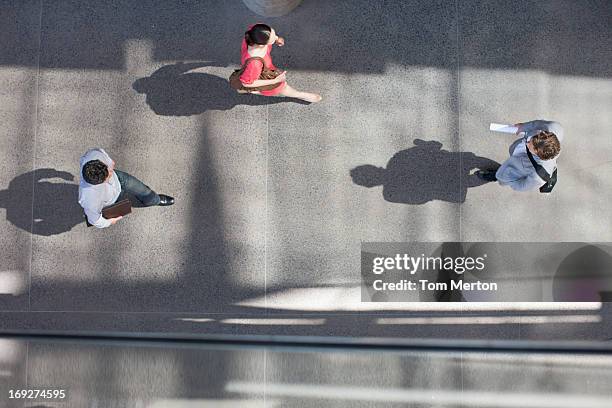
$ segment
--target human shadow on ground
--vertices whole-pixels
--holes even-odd
[[[84,221],[83,211],[77,202],[78,192],[78,185],[64,182],[65,181],[72,181],[76,178],[70,173],[49,168],[44,168],[22,174],[14,178],[9,184],[7,189],[0,191],[0,207],[6,209],[6,217],[9,222],[22,229],[37,235],[49,236],[66,232],[76,225]],[[35,197],[34,205],[32,205],[32,193]],[[52,179],[61,179],[61,182],[50,181]]]
[[[476,169],[486,170],[499,168],[500,164],[490,159],[478,156],[470,152],[452,152],[442,149],[442,143],[435,141],[426,141],[419,139],[414,139],[414,147],[396,153],[389,161],[386,168],[369,165],[358,166],[350,171],[351,178],[355,184],[369,188],[383,185],[383,198],[388,202],[411,204],[424,204],[433,200],[461,203],[465,201],[468,188],[479,186],[486,183],[474,174],[469,174]]]
[[[210,65],[206,63],[178,63],[161,67],[148,77],[144,77],[135,81],[132,86],[135,91],[146,95],[146,103],[156,114],[166,116],[187,116],[199,114],[211,110],[228,110],[238,105],[246,105],[257,106],[291,102],[302,104],[309,104],[296,98],[274,97],[269,97],[258,95],[240,94],[229,86],[228,79],[206,73],[189,71]]]

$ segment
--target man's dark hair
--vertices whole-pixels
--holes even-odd
[[[108,168],[106,164],[99,160],[91,160],[84,164],[82,171],[82,175],[85,181],[90,184],[95,185],[103,183],[107,178],[109,174]]]
[[[559,154],[561,148],[560,143],[558,139],[554,133],[547,131],[541,131],[532,137],[531,140],[533,147],[536,152],[537,156],[544,160],[549,160],[555,157]]]

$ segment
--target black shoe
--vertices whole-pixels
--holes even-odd
[[[474,173],[478,176],[477,177],[485,181],[489,182],[493,182],[497,181],[496,175],[496,171],[486,170],[479,170]]]
[[[162,194],[159,194],[160,199],[159,206],[169,206],[174,204],[174,198],[170,196]]]

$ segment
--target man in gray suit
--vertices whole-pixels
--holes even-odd
[[[536,191],[546,183],[538,174],[527,153],[527,148],[537,163],[551,176],[556,166],[556,162],[561,148],[560,143],[563,138],[563,129],[558,122],[541,120],[535,120],[530,122],[515,124],[518,128],[517,134],[522,136],[511,145],[509,150],[510,156],[497,170],[479,171],[475,173],[484,181],[498,181],[500,185],[506,185],[517,191]]]

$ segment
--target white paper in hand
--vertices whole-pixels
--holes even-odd
[[[518,131],[518,127],[511,125],[494,123],[490,123],[490,130],[492,131],[506,133],[514,134]]]

